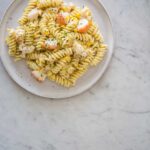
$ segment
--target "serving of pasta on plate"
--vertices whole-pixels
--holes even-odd
[[[19,25],[16,29],[10,28],[8,30],[8,36],[6,40],[9,50],[9,55],[15,58],[16,61],[23,59],[31,70],[31,74],[37,81],[42,82],[47,78],[52,81],[55,81],[56,83],[65,87],[70,87],[74,86],[79,78],[86,73],[91,66],[95,66],[102,61],[107,51],[107,47],[100,32],[99,28],[93,20],[92,14],[89,8],[85,6],[81,8],[77,6],[73,3],[66,3],[61,0],[29,0],[28,6],[25,9],[22,16],[19,20]]]

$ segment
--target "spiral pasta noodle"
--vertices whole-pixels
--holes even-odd
[[[25,44],[29,45],[33,45],[34,43],[34,34],[36,27],[33,25],[29,25],[31,26],[26,27],[25,32],[26,30]]]
[[[70,87],[74,85],[70,80],[65,79],[58,75],[56,75],[49,71],[47,75],[47,76],[50,80],[54,81],[59,84],[65,87]]]
[[[39,0],[38,7],[41,8],[53,7],[57,7],[61,5],[62,4],[62,0]]]
[[[37,0],[29,0],[29,3],[27,7],[24,11],[23,15],[19,20],[19,24],[22,25],[26,24],[28,21],[29,20],[28,15],[31,10],[36,7],[37,3]]]
[[[14,56],[15,56],[17,49],[17,43],[15,39],[16,39],[15,33],[14,33],[12,29],[11,29],[7,32],[9,32],[9,36],[6,40],[7,44],[9,48],[9,55]]]
[[[93,45],[95,41],[93,37],[89,34],[85,33],[86,34],[76,33],[75,34],[76,39],[82,41],[88,45],[89,46]]]
[[[35,61],[29,61],[31,60],[27,61],[27,64],[30,69],[35,70],[40,70],[40,68]]]
[[[60,60],[59,61],[56,65],[52,70],[53,73],[56,74],[65,66],[66,66],[66,64],[70,62],[71,58],[69,56],[65,56],[67,57],[64,57]]]
[[[55,82],[60,85],[66,87],[71,87],[75,85],[78,79],[86,73],[91,66],[95,66],[104,59],[107,51],[107,47],[101,34],[100,30],[92,18],[92,14],[89,8],[85,7],[81,8],[76,6],[72,3],[66,3],[61,0],[29,0],[29,2],[23,13],[22,17],[19,20],[19,26],[15,29],[8,29],[8,36],[6,40],[9,51],[8,50],[9,55],[14,57],[16,61],[17,60],[24,59],[28,67],[32,71],[32,75],[37,81],[42,82],[44,81],[46,77],[50,80]]]

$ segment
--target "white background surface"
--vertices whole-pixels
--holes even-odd
[[[38,97],[31,94],[25,91],[12,81],[6,72],[2,64],[0,64],[0,150],[149,150],[150,148],[150,58],[150,0],[101,0],[102,3],[106,8],[111,18],[114,29],[116,43],[114,56],[108,70],[100,81],[88,91],[79,96],[68,99],[60,100],[51,100]],[[10,0],[0,0],[0,17],[1,17]]]

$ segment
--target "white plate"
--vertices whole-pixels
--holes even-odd
[[[13,79],[17,83],[22,87],[28,91],[32,93],[43,97],[52,98],[64,98],[74,96],[83,92],[88,89],[94,84],[95,84],[102,75],[106,69],[110,61],[113,51],[113,37],[112,28],[109,17],[108,16],[104,8],[98,0],[73,0],[71,1],[80,6],[84,5],[83,4],[87,6],[92,10],[94,18],[96,22],[99,26],[104,37],[106,45],[107,44],[109,48],[109,49],[105,58],[102,63],[97,66],[90,69],[89,70],[84,76],[79,79],[75,87],[69,88],[65,88],[58,85],[51,81],[47,80],[43,83],[39,83],[32,78],[31,75],[30,71],[27,67],[25,63],[23,61],[15,62],[14,62],[13,58],[9,57],[8,53],[8,49],[5,43],[5,39],[7,35],[7,28],[11,27],[15,27],[18,25],[17,22],[18,18],[22,15],[23,10],[26,6],[27,5],[27,1],[23,0],[16,0],[11,3],[4,16],[1,24],[0,31],[0,41],[1,59],[6,69],[9,74]],[[71,0],[67,0],[65,1],[69,1]]]

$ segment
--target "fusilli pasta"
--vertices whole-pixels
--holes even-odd
[[[22,16],[19,20],[19,26],[15,29],[8,29],[8,36],[6,40],[9,50],[9,55],[15,57],[15,60],[24,59],[29,67],[32,71],[32,74],[35,79],[43,83],[46,77],[50,80],[55,82],[65,87],[70,87],[75,85],[78,78],[82,76],[89,68],[90,66],[94,66],[103,60],[107,50],[107,46],[105,44],[102,36],[98,27],[92,18],[92,14],[89,8],[85,7],[81,8],[76,6],[72,3],[66,3],[61,0],[29,0],[28,6],[25,9]]]

